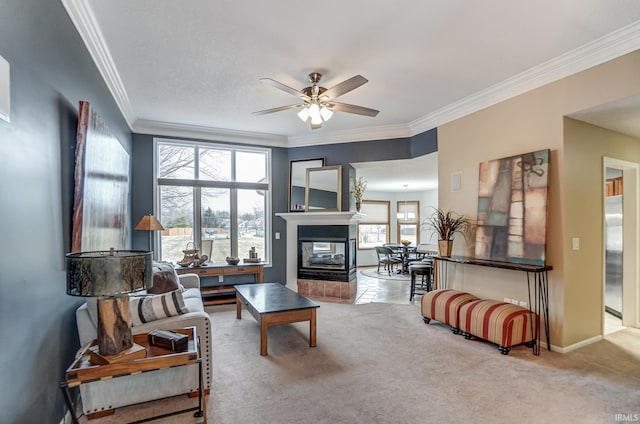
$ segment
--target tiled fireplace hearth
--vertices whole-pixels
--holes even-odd
[[[348,282],[344,282],[320,280],[297,279],[297,290],[299,294],[319,300],[340,303],[353,303],[357,292],[357,282],[355,278]]]
[[[341,303],[353,303],[357,291],[355,250],[355,219],[359,216],[354,212],[302,212],[276,214],[287,221],[287,283],[295,287],[300,294],[317,300]],[[297,238],[301,228],[301,241]]]

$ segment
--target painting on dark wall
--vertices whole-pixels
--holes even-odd
[[[126,216],[128,205],[129,183],[129,155],[99,116],[90,106],[88,102],[81,101],[79,109],[74,182],[74,194],[72,248],[72,252],[118,249],[124,249],[126,245]]]
[[[536,265],[545,265],[548,178],[550,152],[548,149],[480,163],[479,180],[478,210],[475,251],[476,258]]]

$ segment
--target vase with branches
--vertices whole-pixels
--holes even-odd
[[[451,257],[451,252],[453,240],[456,233],[461,234],[466,241],[466,232],[469,225],[469,219],[465,216],[449,210],[445,211],[436,207],[434,213],[423,223],[428,227],[432,229],[438,236],[438,243],[440,252],[440,256],[447,257]]]
[[[358,213],[361,207],[361,203],[365,190],[366,192],[367,181],[362,178],[364,177],[359,177],[358,179],[354,179],[354,181],[352,193],[354,197],[356,204],[356,209]]]

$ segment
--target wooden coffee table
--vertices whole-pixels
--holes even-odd
[[[260,325],[261,336],[260,353],[263,356],[267,355],[267,327],[304,321],[310,321],[310,330],[309,347],[316,347],[316,310],[320,305],[287,288],[282,283],[259,283],[257,284],[249,284],[235,285],[236,295],[237,319],[241,319],[242,304],[244,304]]]

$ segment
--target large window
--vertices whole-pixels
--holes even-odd
[[[155,140],[155,166],[156,174],[158,215],[165,230],[161,234],[159,254],[162,261],[179,262],[184,256],[183,250],[197,248],[213,262],[224,262],[227,256],[248,258],[250,249],[254,247],[258,255],[264,262],[269,260],[268,218],[270,213],[269,177],[270,173],[270,151],[266,149],[227,146],[205,143]]]
[[[397,221],[397,242],[399,243],[403,240],[410,240],[413,245],[416,246],[420,243],[420,230],[419,201],[401,201],[397,203],[397,211],[396,215]]]
[[[361,211],[365,216],[358,222],[358,249],[362,250],[375,248],[389,242],[389,227],[390,205],[390,201],[380,201],[362,200]]]

